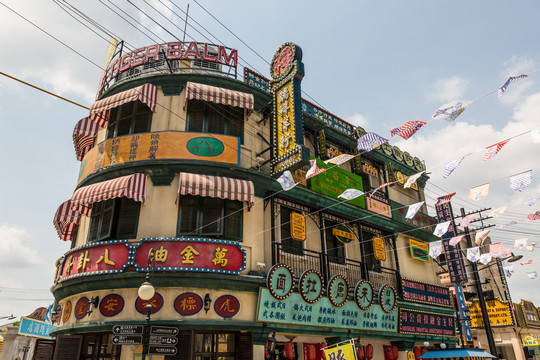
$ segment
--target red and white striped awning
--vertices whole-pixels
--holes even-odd
[[[254,108],[254,98],[252,94],[231,90],[223,88],[210,86],[202,84],[190,82],[187,82],[186,87],[184,105],[184,110],[186,107],[187,101],[193,99],[211,102],[248,109],[248,112],[252,112]]]
[[[76,155],[77,160],[81,161],[87,152],[93,147],[94,141],[97,135],[99,126],[95,119],[89,116],[80,120],[75,126],[73,133],[73,141],[75,149]]]
[[[152,112],[155,112],[157,93],[157,87],[151,84],[144,84],[144,85],[119,93],[98,101],[93,104],[90,109],[90,116],[94,115],[96,120],[101,127],[104,127],[108,120],[108,116],[106,112],[111,109],[117,107],[126,103],[138,100],[148,105]]]
[[[242,180],[224,177],[212,176],[181,172],[180,174],[179,185],[177,195],[192,195],[242,201],[247,201],[249,206],[254,201],[254,185],[252,181]]]
[[[57,210],[55,215],[53,221],[54,226],[60,238],[65,241],[72,241],[74,233],[75,228],[80,222],[81,214],[78,212],[72,210],[71,205],[71,200],[68,200],[63,203],[60,206]]]
[[[144,203],[146,196],[146,175],[141,173],[126,176],[98,183],[80,188],[75,191],[71,199],[71,205],[73,210],[88,216],[90,212],[93,203],[119,197],[126,197]]]

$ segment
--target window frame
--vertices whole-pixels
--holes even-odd
[[[132,239],[136,238],[138,230],[138,226],[141,208],[140,209],[141,203],[125,197],[120,197],[94,203],[92,206],[92,211],[90,215],[90,219],[87,236],[87,243],[91,243],[122,238],[123,239]],[[132,209],[132,207],[137,207],[136,212],[136,216],[133,220],[132,229],[131,233],[119,234],[119,226],[120,222],[125,215],[125,212]],[[104,234],[102,233],[104,220],[108,222],[109,230]],[[105,216],[105,211],[109,211],[109,209],[112,209],[111,214],[107,219]],[[93,225],[97,226],[94,235]],[[98,224],[94,223],[99,216]],[[129,205],[129,209],[125,207]]]
[[[122,136],[150,132],[152,124],[153,114],[152,110],[145,104],[139,100],[126,103],[111,109],[107,126],[105,137],[106,140]],[[137,120],[140,115],[147,115],[148,117],[145,131],[136,131]],[[118,135],[119,125],[121,121],[124,121],[129,118],[129,132]],[[123,110],[129,106],[133,106],[133,108],[130,115],[123,114]],[[111,134],[111,129],[114,125],[114,129]]]
[[[192,132],[209,133],[209,127],[210,117],[217,115],[223,120],[223,132],[213,132],[211,133],[239,137],[240,139],[240,143],[244,144],[245,122],[245,109],[232,106],[208,102],[206,101],[192,99],[188,101],[186,113],[186,132]],[[192,107],[199,106],[203,109],[197,108],[196,110],[202,112],[202,119],[201,130],[197,129],[193,130],[192,115],[195,111]],[[231,122],[237,120],[241,126],[240,136],[231,133]],[[238,117],[230,116],[233,112],[238,112]]]
[[[303,241],[296,240],[291,237],[291,227],[290,214],[293,212],[298,212],[304,215],[301,211],[286,206],[281,204],[279,210],[279,231],[280,237],[281,251],[285,252],[289,254],[300,256],[305,256],[305,248],[304,244],[307,239]],[[287,221],[283,222],[284,218],[283,218],[287,212]],[[285,230],[288,235],[288,237],[283,234]]]
[[[345,244],[339,240],[337,238],[333,233],[332,235],[332,229],[340,224],[338,222],[325,218],[324,219],[324,250],[329,262],[342,265],[346,264],[347,260],[347,253]],[[329,248],[329,239],[331,242],[332,247]],[[331,254],[329,253],[329,249],[334,253]]]

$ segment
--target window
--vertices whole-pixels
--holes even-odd
[[[381,270],[381,265],[380,261],[375,258],[373,246],[373,237],[381,237],[381,235],[366,231],[367,230],[363,229],[361,231],[361,242],[360,240],[363,261],[367,264],[369,270],[380,272]]]
[[[324,220],[325,228],[325,239],[326,253],[328,256],[328,260],[331,262],[343,264],[345,263],[345,247],[343,243],[337,239],[332,230],[339,224],[328,220]]]
[[[240,108],[218,104],[195,100],[189,100],[187,115],[188,117],[187,122],[186,131],[222,134],[240,137],[243,144],[244,122],[244,110]]]
[[[99,334],[84,335],[83,340],[80,357],[77,357],[83,360],[92,360],[119,359],[120,357],[121,346],[113,345],[110,338],[111,335],[106,333],[97,333]]]
[[[182,236],[186,235],[193,236],[208,236],[231,240],[241,241],[243,226],[243,206],[242,202],[216,198],[192,196],[182,196],[180,199],[179,214],[178,218],[177,235]]]
[[[152,112],[148,106],[139,101],[129,102],[116,108],[112,109],[109,118],[106,138],[108,139],[124,135],[149,132],[151,127]]]
[[[128,198],[123,197],[99,202],[93,203],[88,236],[88,242],[99,241],[113,239],[126,239],[135,238],[137,233],[138,218],[140,209],[140,203]]]
[[[281,247],[282,251],[293,254],[299,255],[303,255],[303,241],[294,240],[291,236],[291,213],[295,211],[282,205],[280,208],[280,225],[281,243]]]

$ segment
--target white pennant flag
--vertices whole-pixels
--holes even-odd
[[[437,258],[442,252],[442,242],[440,239],[439,241],[435,241],[430,243],[429,246],[429,256],[433,258]]]
[[[533,252],[536,244],[538,243],[533,243],[531,244],[526,245],[526,249],[531,252]]]
[[[354,155],[345,154],[341,154],[330,159],[324,161],[324,163],[328,164],[332,164],[339,165],[344,163],[355,157]]]
[[[306,175],[306,179],[308,179],[321,173],[327,170],[323,168],[322,169],[317,166],[316,161],[317,160],[310,160],[311,167],[310,168],[307,172]]]
[[[527,272],[527,276],[528,275],[530,279],[536,279],[537,277],[537,272],[535,271],[533,272]]]
[[[492,256],[488,253],[484,253],[486,254],[481,254],[479,261],[484,265],[486,265],[492,260]]]
[[[504,272],[506,277],[510,278],[513,274],[514,272],[513,265],[503,266]]]
[[[531,138],[534,144],[535,143],[540,143],[540,127],[538,127],[536,128],[531,130]]]
[[[410,188],[415,181],[425,172],[425,170],[418,173],[414,174],[410,176],[409,177],[403,186],[405,188]]]
[[[348,200],[352,200],[365,194],[361,191],[356,189],[348,189],[338,196],[338,198],[342,198]]]
[[[286,170],[277,180],[280,185],[282,186],[283,190],[287,191],[290,190],[296,186],[296,184],[293,178],[292,173],[288,170]]]
[[[476,245],[481,246],[483,245],[483,243],[488,236],[491,230],[489,229],[488,229],[477,232],[476,231],[475,240]]]
[[[526,238],[520,238],[515,240],[514,247],[520,249],[524,249],[527,244],[528,238],[529,237],[524,237]]]
[[[472,248],[468,248],[467,251],[467,259],[472,262],[476,262],[479,260],[480,256],[480,248],[478,247],[474,247]]]
[[[448,222],[438,223],[435,229],[433,234],[436,236],[441,237],[447,232],[451,221],[446,221]]]
[[[494,209],[490,211],[489,217],[493,217],[496,218],[503,214],[506,210],[508,207],[509,206],[505,206],[503,207],[499,207],[501,208]]]
[[[416,214],[420,208],[424,203],[424,201],[410,205],[409,206],[407,213],[405,217],[408,219],[412,219]]]

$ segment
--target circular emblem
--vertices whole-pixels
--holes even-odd
[[[414,167],[419,171],[425,170],[422,162],[418,157],[414,157],[413,159]]]
[[[345,243],[349,243],[354,239],[354,235],[351,229],[343,225],[339,225],[333,228],[332,229],[332,233],[340,242]]]
[[[394,146],[393,149],[393,156],[399,161],[403,161],[403,154],[401,150],[396,146]]]
[[[157,312],[162,308],[164,301],[163,302],[163,297],[157,292],[155,292],[155,293],[151,300],[147,301],[142,299],[138,297],[135,303],[135,307],[138,312],[142,314],[146,314],[146,306],[149,302],[152,306],[150,313],[153,314]]]
[[[80,320],[81,319],[85,316],[87,315],[89,308],[89,302],[88,298],[84,297],[81,297],[77,302],[75,306],[74,313],[75,317]]]
[[[407,360],[414,360],[416,359],[415,355],[413,351],[407,351]]]
[[[232,317],[238,313],[240,308],[240,304],[239,300],[235,297],[231,295],[223,295],[217,299],[214,303],[214,311],[219,315],[225,318],[229,318]]]
[[[414,164],[413,159],[413,158],[406,150],[403,154],[403,158],[405,162],[408,166],[413,167]]]
[[[361,127],[359,126],[355,128],[354,133],[355,134],[357,138],[359,138],[366,134],[367,132]]]
[[[109,294],[104,297],[100,302],[99,309],[102,315],[107,317],[111,317],[116,315],[120,313],[124,306],[124,301],[123,297],[117,294]]]
[[[219,140],[215,138],[207,137],[196,137],[188,141],[186,145],[187,149],[190,153],[198,156],[211,157],[217,156],[224,152],[225,147],[223,143]]]
[[[348,297],[348,292],[349,290],[347,281],[342,275],[338,274],[332,277],[329,282],[327,291],[329,300],[334,306],[339,307],[343,306],[346,302]]]
[[[313,269],[309,269],[302,274],[299,281],[299,287],[300,293],[305,302],[312,304],[319,300],[322,295],[323,289],[323,284],[321,275],[317,271]]]
[[[72,311],[72,305],[71,301],[67,301],[63,307],[62,319],[62,323],[64,324],[68,321]]]
[[[267,277],[267,286],[269,290],[271,295],[278,300],[282,300],[288,297],[292,293],[294,284],[294,275],[292,269],[288,265],[284,264],[275,264],[271,269]]]
[[[399,171],[395,171],[396,180],[402,185],[405,183],[405,176]]]
[[[385,284],[380,288],[379,293],[379,304],[382,310],[386,313],[391,313],[395,308],[397,303],[396,298],[396,291],[391,285]]]
[[[176,311],[180,314],[184,316],[189,316],[197,314],[203,307],[203,302],[202,298],[198,295],[194,293],[189,292],[181,294],[175,299],[174,303],[174,307]]]
[[[355,300],[358,306],[362,310],[368,310],[372,306],[374,297],[374,290],[373,286],[370,281],[364,280],[360,280],[357,284],[355,288]]]
[[[381,144],[381,147],[384,153],[390,156],[393,152],[393,148],[388,142]]]
[[[271,65],[271,76],[275,79],[281,78],[288,74],[292,67],[294,63],[295,54],[296,50],[296,46],[291,42],[287,42],[281,46],[275,54],[272,60]]]

